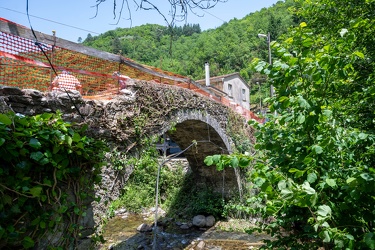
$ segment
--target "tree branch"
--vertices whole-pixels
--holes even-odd
[[[175,23],[178,22],[187,21],[188,14],[190,12],[197,16],[205,16],[199,14],[196,10],[205,10],[210,9],[214,7],[219,3],[224,3],[229,0],[168,0],[170,5],[170,9],[168,13],[164,13],[157,4],[153,4],[148,0],[133,0],[134,4],[137,6],[136,10],[157,11],[160,16],[162,16],[168,27],[174,27]],[[117,20],[116,24],[118,24],[121,18],[125,3],[127,8],[129,17],[128,19],[132,22],[131,9],[129,5],[129,0],[113,0],[113,13],[114,19],[118,19]],[[100,5],[108,0],[96,0],[96,4],[92,6],[96,8],[95,14],[93,18],[97,17],[99,11]],[[118,7],[117,1],[121,1],[121,7]]]

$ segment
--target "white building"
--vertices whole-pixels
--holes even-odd
[[[245,109],[250,110],[250,87],[240,75],[238,72],[230,74],[213,77],[210,77],[208,82],[206,79],[195,81],[201,85],[206,85],[207,88],[213,92],[219,97],[224,96],[232,102],[239,105]]]

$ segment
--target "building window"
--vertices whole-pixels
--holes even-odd
[[[231,97],[233,96],[232,90],[233,92],[232,88],[232,84],[228,84],[228,96]]]
[[[242,89],[242,100],[246,102],[247,101],[246,90],[247,89]]]

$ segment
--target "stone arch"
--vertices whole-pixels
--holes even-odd
[[[223,129],[217,119],[203,110],[180,110],[173,115],[169,121],[170,127],[163,132],[167,133],[170,138],[177,143],[182,150],[190,146],[194,140],[198,143],[183,153],[189,163],[195,182],[198,187],[208,187],[214,191],[219,192],[228,197],[238,190],[238,185],[235,171],[231,168],[224,171],[218,171],[215,166],[206,166],[204,160],[206,156],[217,154],[228,154],[232,152],[233,143],[231,139]]]
[[[89,136],[99,137],[130,149],[139,136],[136,132],[135,125],[135,120],[146,117],[143,121],[142,136],[160,134],[169,131],[173,126],[177,132],[169,134],[182,148],[186,147],[194,140],[198,141],[197,148],[191,148],[186,154],[196,179],[198,185],[212,187],[215,191],[222,192],[229,196],[238,189],[235,173],[233,169],[227,169],[223,172],[217,171],[215,167],[208,167],[204,165],[204,158],[209,155],[225,153],[229,153],[234,150],[231,136],[235,135],[245,137],[247,129],[243,117],[235,113],[229,108],[219,103],[213,101],[192,91],[172,86],[154,84],[142,81],[137,82],[130,93],[116,96],[109,100],[97,100],[83,99],[78,92],[69,94],[56,92],[43,93],[36,90],[22,90],[10,87],[0,87],[0,112],[10,111],[26,115],[33,115],[45,112],[62,112],[64,120],[74,122],[78,124],[87,124],[89,128],[87,132]],[[108,185],[113,189],[121,189],[124,183],[120,180],[115,186],[112,179],[108,179]],[[230,135],[226,131],[231,131]]]

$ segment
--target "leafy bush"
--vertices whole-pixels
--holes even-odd
[[[311,28],[304,22],[290,31],[287,38],[281,43],[273,42],[272,46],[275,60],[273,66],[255,59],[253,65],[256,70],[269,76],[277,91],[277,95],[271,99],[271,112],[276,111],[277,115],[269,117],[270,121],[264,124],[251,123],[257,129],[255,149],[260,153],[253,157],[243,155],[221,156],[212,156],[205,159],[208,164],[216,164],[220,170],[225,166],[238,167],[248,167],[249,163],[254,162],[251,180],[260,193],[255,197],[262,199],[263,204],[258,211],[267,223],[261,224],[258,230],[265,230],[276,238],[272,241],[268,241],[264,248],[275,249],[375,249],[375,212],[374,208],[375,176],[374,163],[375,156],[374,103],[374,63],[370,58],[375,54],[374,37],[369,35],[374,28],[374,1],[358,2],[349,5],[345,2],[326,0],[321,0],[307,6],[310,14],[306,19],[315,19],[318,28]],[[363,36],[371,40],[371,44],[363,39]],[[313,1],[305,1],[309,5]]]
[[[58,246],[66,246],[77,241],[80,232],[79,219],[85,216],[85,209],[90,200],[94,199],[93,185],[100,181],[100,168],[102,164],[102,153],[105,148],[102,142],[84,136],[85,129],[73,129],[72,125],[63,121],[60,114],[45,114],[28,117],[12,114],[0,114],[0,202],[0,248],[6,246],[14,246],[26,248],[32,248],[46,233],[51,232],[59,228],[62,222],[70,221]]]
[[[216,218],[221,218],[223,213],[224,200],[221,194],[205,188],[197,186],[194,180],[194,175],[190,174],[186,174],[183,179],[180,183],[180,187],[173,197],[171,197],[168,208],[168,212],[169,216],[181,217],[185,218],[190,218],[194,216],[199,214],[206,215],[212,215]]]
[[[121,207],[127,208],[130,212],[139,212],[145,208],[151,207],[155,205],[155,192],[157,173],[159,164],[160,156],[154,145],[155,140],[153,137],[148,139],[144,139],[143,144],[143,148],[138,157],[132,157],[128,159],[125,164],[134,166],[134,169],[125,186],[122,194],[120,198],[112,203],[111,206],[113,209],[117,209]],[[169,205],[183,183],[184,174],[181,166],[176,166],[173,168],[169,168],[166,166],[162,166],[161,168],[159,181],[160,205],[165,208]]]

